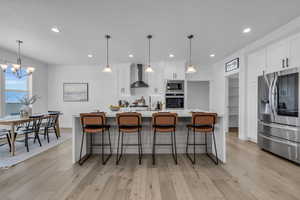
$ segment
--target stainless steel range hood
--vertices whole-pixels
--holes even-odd
[[[131,88],[142,88],[149,87],[149,85],[143,81],[143,65],[141,64],[137,64],[138,76],[138,80],[134,82],[131,84]]]

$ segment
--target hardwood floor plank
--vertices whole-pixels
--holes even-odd
[[[197,163],[193,166],[184,154],[178,156],[178,165],[175,165],[171,155],[156,155],[156,165],[152,165],[152,155],[144,155],[140,166],[137,155],[124,155],[119,165],[115,165],[115,159],[114,155],[105,166],[101,164],[99,155],[90,157],[82,166],[72,164],[71,157],[71,141],[66,142],[28,160],[12,168],[0,170],[0,200],[38,200],[43,199],[60,200],[64,199],[73,200],[87,200],[91,199],[112,200],[196,200],[200,199],[215,200],[233,200],[237,199],[254,200],[293,200],[300,199],[300,166],[292,163],[261,150],[253,143],[238,140],[235,136],[229,135],[227,139],[228,162],[217,166],[205,155],[197,155]]]

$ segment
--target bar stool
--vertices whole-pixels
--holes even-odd
[[[177,163],[177,156],[176,137],[176,131],[177,117],[177,113],[163,112],[157,112],[159,113],[154,113],[152,116],[152,123],[154,131],[153,136],[153,142],[152,159],[153,165],[155,165],[155,147],[158,146],[172,146],[172,155],[176,165]],[[157,132],[164,133],[170,133],[171,139],[171,144],[167,144],[163,143],[156,144],[156,136]]]
[[[142,156],[142,143],[141,134],[142,124],[141,126],[142,120],[142,116],[140,113],[132,112],[126,112],[124,113],[118,113],[116,117],[117,117],[117,121],[119,132],[118,137],[117,156],[116,165],[118,165],[121,158],[123,154],[123,147],[126,146],[138,146],[139,160],[139,164],[141,164]],[[137,133],[137,144],[124,144],[124,133],[128,133],[129,134],[133,133]],[[120,142],[120,136],[121,138],[121,152],[119,156]]]
[[[81,145],[80,155],[79,164],[81,165],[83,164],[85,160],[87,160],[92,153],[92,150],[93,146],[101,146],[102,148],[101,154],[102,164],[105,165],[106,163],[110,158],[112,154],[112,149],[110,135],[110,125],[106,125],[106,118],[105,113],[101,112],[97,112],[99,113],[84,113],[80,114],[81,123],[82,127],[82,132],[83,130]],[[91,137],[90,144],[90,153],[82,159],[82,151],[83,147],[84,137],[86,134],[90,134],[90,139]],[[91,134],[101,134],[101,143],[99,144],[94,144],[93,141],[93,135]],[[110,153],[106,158],[105,160],[104,156],[104,148],[105,146],[109,146],[110,150]],[[104,134],[107,130],[108,136],[108,143],[104,143]]]
[[[214,131],[214,126],[216,121],[217,115],[216,113],[212,113],[194,112],[196,113],[192,113],[192,124],[187,124],[188,131],[187,135],[186,152],[187,157],[191,160],[192,164],[195,164],[196,159],[195,156],[195,147],[199,145],[201,145],[205,146],[206,153],[209,158],[217,165],[218,165],[218,159],[216,143]],[[207,145],[208,147],[207,140],[207,134],[212,134],[213,139],[216,158],[211,157],[207,150]],[[197,144],[195,140],[196,133],[204,133],[205,135],[205,143]],[[193,160],[191,157],[188,151],[190,145],[194,146],[193,147]],[[193,143],[189,143],[189,135],[191,129],[193,132]]]

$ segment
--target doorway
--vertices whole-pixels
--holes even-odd
[[[239,135],[239,74],[237,73],[238,74],[234,74],[227,77],[228,79],[228,124],[228,131],[229,135],[236,137],[240,136]]]

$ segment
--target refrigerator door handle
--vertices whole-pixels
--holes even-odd
[[[271,104],[273,112],[273,116],[275,119],[275,113],[277,109],[276,110],[277,106],[276,98],[277,94],[276,96],[277,90],[276,92],[277,86],[278,75],[275,71],[274,75],[274,79],[271,92],[272,96],[271,95],[272,101],[272,106]]]

